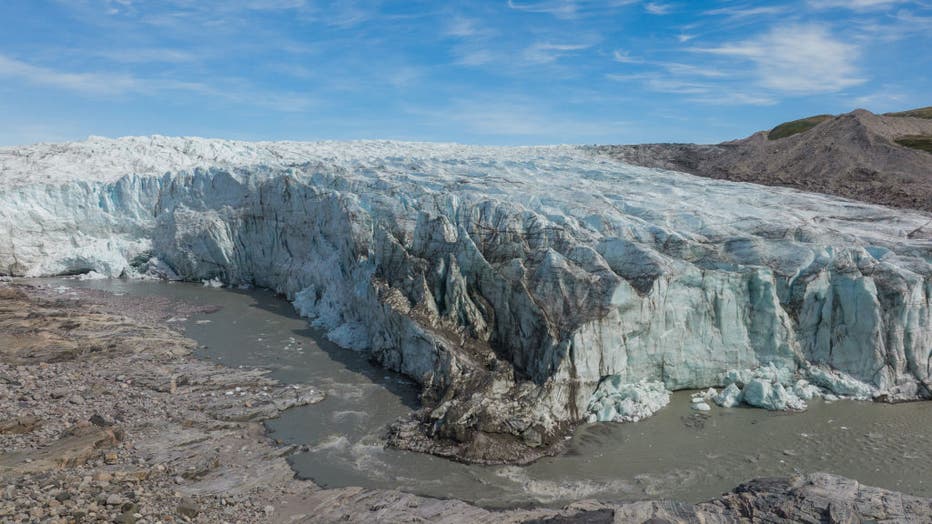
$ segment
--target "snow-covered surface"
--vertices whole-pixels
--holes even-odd
[[[527,429],[585,415],[593,394],[606,377],[618,377],[619,385],[661,381],[668,390],[722,385],[725,371],[771,365],[786,376],[768,382],[772,385],[806,377],[819,386],[833,377],[807,377],[810,362],[838,370],[875,392],[907,398],[923,391],[932,370],[932,241],[911,234],[932,222],[928,214],[884,208],[785,189],[719,181],[627,165],[568,146],[507,148],[397,142],[254,143],[182,138],[144,137],[0,149],[0,273],[36,276],[91,271],[110,276],[145,274],[234,285],[263,285],[289,295],[299,310],[345,346],[370,350],[385,364],[442,391],[488,371],[487,359],[504,361],[529,380],[512,384],[490,379],[488,397],[531,404],[524,420],[506,417],[504,406],[483,400],[476,410],[499,410],[503,427]],[[437,413],[474,413],[465,409]]]
[[[321,163],[346,167],[397,163],[407,160],[428,159],[468,161],[475,157],[533,156],[538,151],[575,149],[564,146],[555,146],[504,148],[472,146],[449,143],[394,142],[390,141],[320,142],[254,142],[210,139],[190,137],[143,136],[114,139],[93,136],[84,141],[65,143],[42,143],[28,146],[0,147],[0,180],[8,187],[39,183],[57,183],[73,181],[92,182],[113,182],[126,175],[160,176],[168,172],[190,171],[196,168],[239,168],[247,166],[281,167],[310,163]]]

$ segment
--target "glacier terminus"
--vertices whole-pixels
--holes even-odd
[[[495,147],[377,141],[345,142],[246,142],[153,136],[0,148],[0,273],[8,276],[97,275],[106,277],[163,278],[271,288],[292,300],[296,310],[343,347],[367,353],[384,366],[410,376],[422,385],[423,409],[393,426],[389,439],[396,446],[479,462],[523,462],[549,452],[580,421],[635,421],[664,407],[672,390],[716,388],[695,404],[801,410],[813,396],[905,401],[932,395],[932,215],[773,187],[706,179],[671,171],[636,167],[575,146]]]

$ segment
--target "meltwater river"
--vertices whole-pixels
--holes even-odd
[[[297,473],[327,487],[356,486],[399,489],[423,495],[458,498],[492,508],[533,504],[558,505],[584,498],[619,501],[653,498],[672,498],[694,502],[709,499],[751,478],[817,471],[836,473],[868,484],[932,498],[932,402],[889,405],[855,401],[811,402],[807,412],[789,414],[742,408],[713,410],[707,415],[691,411],[688,392],[675,393],[671,404],[649,419],[633,424],[600,423],[581,426],[570,442],[566,453],[525,466],[470,466],[422,454],[383,448],[379,440],[387,424],[417,407],[417,386],[408,379],[369,363],[363,354],[336,347],[296,315],[288,302],[269,291],[216,289],[194,284],[112,280],[55,280],[43,280],[44,284],[94,288],[119,293],[176,299],[192,304],[221,306],[218,312],[172,321],[203,346],[199,355],[228,365],[267,368],[280,381],[307,383],[321,388],[328,397],[318,404],[289,410],[268,425],[273,437],[289,443],[308,445],[309,451],[292,456],[291,462]]]

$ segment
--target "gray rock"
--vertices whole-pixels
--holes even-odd
[[[192,518],[196,517],[201,511],[199,505],[192,500],[188,498],[183,498],[177,506],[176,510],[178,514],[185,517]]]

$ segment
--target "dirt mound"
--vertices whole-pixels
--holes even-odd
[[[807,191],[824,193],[887,206],[932,211],[932,154],[912,144],[924,145],[932,136],[932,120],[912,114],[923,114],[920,110],[901,113],[896,116],[878,115],[860,109],[849,113],[815,122],[808,118],[793,122],[808,122],[806,129],[798,130],[799,126],[791,126],[796,133],[774,139],[770,137],[780,126],[769,132],[761,131],[747,138],[715,145],[675,144],[652,144],[594,147],[596,151],[632,164],[676,170],[713,178],[795,188]]]

